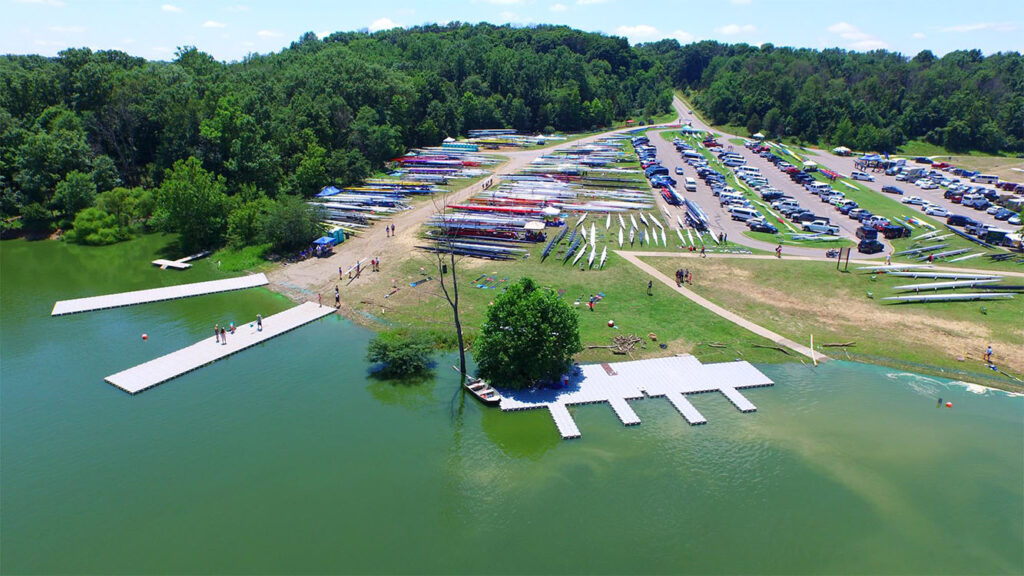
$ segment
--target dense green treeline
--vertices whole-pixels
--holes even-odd
[[[116,51],[65,50],[58,57],[0,56],[0,210],[5,224],[43,233],[54,226],[69,228],[80,214],[89,233],[71,236],[78,241],[100,243],[127,237],[133,227],[145,224],[177,232],[204,231],[201,237],[182,240],[200,246],[276,242],[270,230],[257,230],[249,219],[267,219],[287,197],[307,197],[327,183],[355,184],[411,146],[432,145],[475,128],[511,127],[526,131],[576,131],[606,126],[628,116],[649,117],[669,110],[672,90],[659,61],[631,49],[626,40],[554,26],[520,28],[454,24],[373,33],[337,33],[321,40],[309,32],[281,53],[251,56],[238,63],[222,63],[193,48],[180,49],[173,62],[151,62]],[[216,210],[182,211],[190,186],[199,188]]]
[[[671,39],[642,46],[640,50],[662,61],[675,86],[695,93],[694,102],[714,123],[746,126],[751,132],[762,131],[774,136],[792,136],[812,143],[827,142],[860,150],[892,151],[909,139],[923,139],[953,151],[1024,152],[1024,58],[1018,53],[998,53],[986,57],[978,50],[952,52],[939,59],[927,50],[911,58],[882,50],[860,53],[837,49],[819,50],[725,44],[709,41],[682,46]]]

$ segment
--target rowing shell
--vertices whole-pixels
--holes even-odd
[[[676,231],[682,245],[682,246],[686,246],[686,242],[684,238],[680,229],[676,229]]]
[[[623,229],[621,226],[618,232],[618,244],[621,249],[623,245]]]
[[[660,230],[662,246],[667,248],[667,241],[664,229]]]
[[[629,234],[629,241],[631,246],[633,246],[635,239],[635,233],[636,229],[635,228],[631,228]]]
[[[586,250],[586,243],[584,242],[579,251],[576,255],[573,261],[573,265],[575,266],[585,252]]]
[[[622,228],[626,228],[624,220],[621,214],[617,214],[621,229]]]
[[[607,253],[607,247],[604,247],[600,258],[599,269],[603,269],[603,267],[606,261]]]
[[[606,231],[610,228],[611,222],[611,215],[609,212],[606,217],[606,220],[605,225]]]

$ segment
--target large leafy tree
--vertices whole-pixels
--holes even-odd
[[[523,278],[497,297],[488,311],[486,320],[474,345],[474,350],[479,368],[479,375],[496,386],[518,388],[529,387],[546,381],[556,381],[571,368],[573,355],[581,351],[577,313],[551,290],[538,287],[532,279]]]
[[[188,251],[219,246],[226,230],[228,197],[225,192],[226,186],[223,178],[206,171],[194,156],[185,160],[176,162],[167,173],[158,195],[158,209],[159,218],[165,230],[178,233],[180,237],[179,242],[183,250]]]

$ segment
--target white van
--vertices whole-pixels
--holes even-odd
[[[751,219],[762,217],[758,211],[751,208],[731,208],[730,211],[732,219],[745,222]]]
[[[752,166],[745,165],[739,166],[734,169],[738,173],[746,173],[761,174],[760,168]]]
[[[971,177],[971,182],[975,183],[988,184],[996,184],[999,180],[998,176],[992,175],[979,174]]]
[[[805,185],[805,188],[813,193],[820,193],[826,190],[830,190],[831,186],[827,183],[821,182],[812,182]]]
[[[862,181],[873,181],[876,179],[871,175],[864,172],[854,171],[851,175],[851,179]]]
[[[686,177],[684,180],[684,187],[686,191],[696,192],[696,181],[691,177]]]

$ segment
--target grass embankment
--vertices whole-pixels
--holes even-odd
[[[484,320],[488,305],[503,287],[525,276],[531,277],[540,285],[555,291],[579,312],[581,341],[585,345],[608,346],[614,336],[634,334],[644,339],[630,356],[617,355],[606,349],[587,349],[577,357],[582,362],[601,362],[690,353],[705,361],[730,361],[738,358],[756,362],[788,360],[772,350],[754,348],[753,344],[772,345],[769,341],[729,323],[655,282],[651,296],[647,295],[648,278],[623,259],[610,253],[604,270],[581,270],[579,265],[563,264],[564,247],[541,264],[539,256],[544,246],[537,246],[528,259],[511,261],[487,261],[464,259],[459,262],[460,304],[462,322],[470,340]],[[356,316],[379,328],[388,323],[450,333],[452,325],[451,310],[441,294],[436,273],[429,273],[434,278],[414,288],[408,284],[423,278],[418,269],[436,270],[437,262],[428,255],[415,255],[396,271],[387,270],[364,294],[377,294],[355,304]],[[591,295],[604,294],[591,313],[586,303]],[[396,278],[400,289],[388,298],[391,277]],[[690,256],[685,267],[700,259]],[[618,328],[610,328],[606,323],[612,319]],[[477,284],[488,284],[490,288],[477,288]],[[655,342],[648,337],[651,332],[658,338]],[[711,347],[709,343],[721,344],[725,347]]]
[[[996,364],[1003,370],[1018,377],[1024,374],[1024,357],[1017,353],[1024,345],[1024,310],[1019,299],[981,302],[940,302],[913,304],[891,304],[879,299],[897,293],[892,287],[906,284],[925,283],[931,280],[894,277],[855,272],[856,264],[851,264],[849,273],[838,272],[834,262],[827,263],[731,258],[710,259],[684,262],[695,274],[694,290],[711,301],[798,342],[807,343],[812,333],[818,350],[835,358],[861,360],[928,372],[1018,391],[1024,390],[1024,385],[987,369],[981,359],[986,346],[993,344]],[[673,274],[683,261],[673,258],[643,257],[665,274]],[[851,342],[857,343],[850,348],[822,348],[820,344]]]

